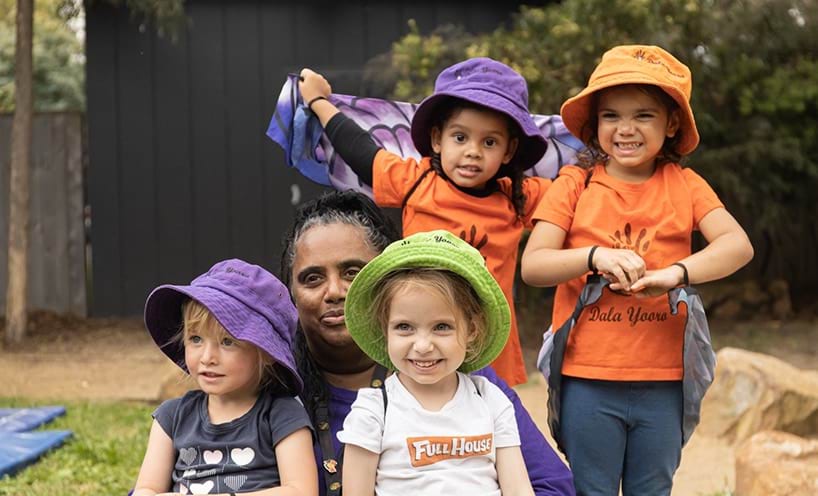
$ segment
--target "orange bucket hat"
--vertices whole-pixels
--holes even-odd
[[[689,68],[664,49],[657,46],[639,45],[625,45],[612,48],[603,54],[601,61],[590,77],[587,87],[578,94],[565,101],[560,112],[565,125],[571,133],[586,143],[590,138],[589,129],[584,129],[590,118],[592,94],[605,88],[628,84],[649,84],[659,87],[675,100],[681,109],[680,118],[680,137],[676,147],[678,153],[685,155],[693,151],[699,143],[699,137],[690,103],[692,80]]]

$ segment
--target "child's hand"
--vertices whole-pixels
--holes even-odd
[[[624,249],[616,249],[599,247],[595,252],[591,264],[611,282],[610,288],[615,291],[623,291],[628,292],[632,291],[631,285],[642,277],[645,273],[646,268],[644,260],[632,250]]]
[[[632,284],[630,290],[636,297],[649,297],[658,296],[682,284],[684,279],[684,273],[682,268],[676,265],[672,265],[663,269],[646,271],[643,277]]]
[[[299,90],[303,100],[306,104],[315,98],[321,96],[328,98],[332,92],[330,83],[321,75],[307,68],[303,68],[300,74]]]

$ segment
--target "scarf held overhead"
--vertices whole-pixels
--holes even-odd
[[[300,173],[314,182],[340,190],[353,190],[372,196],[371,188],[361,182],[356,174],[335,151],[316,116],[306,107],[298,91],[297,75],[290,74],[284,83],[266,134],[284,150],[287,165],[296,168]],[[345,114],[370,134],[377,145],[404,158],[422,158],[412,143],[410,131],[412,117],[418,105],[373,98],[365,98],[333,93],[328,99]],[[526,171],[527,175],[554,179],[561,166],[573,163],[577,152],[583,148],[582,142],[568,132],[559,115],[534,115],[534,120],[548,143],[548,149],[540,161]]]

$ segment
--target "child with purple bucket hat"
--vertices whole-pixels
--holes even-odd
[[[528,111],[528,91],[525,79],[508,65],[489,58],[477,57],[460,62],[443,70],[436,80],[434,93],[420,103],[412,119],[411,136],[415,147],[424,157],[419,161],[403,158],[378,147],[369,135],[343,114],[328,99],[332,88],[323,77],[309,69],[301,70],[300,92],[305,103],[319,119],[334,148],[363,181],[372,187],[376,203],[381,206],[402,208],[403,236],[443,228],[478,248],[486,260],[488,268],[500,285],[512,310],[511,332],[505,348],[491,366],[511,386],[526,382],[526,374],[517,327],[512,295],[519,243],[524,229],[532,228],[531,215],[551,182],[548,178],[524,177],[524,171],[537,163],[546,152],[547,142]]]
[[[219,262],[188,285],[161,285],[150,293],[145,306],[145,324],[156,344],[176,364],[195,379],[200,389],[163,403],[156,409],[144,460],[133,492],[134,496],[162,494],[278,494],[286,488],[286,494],[317,495],[317,470],[313,461],[311,423],[303,406],[295,396],[301,393],[303,386],[294,361],[291,345],[298,316],[285,286],[264,268],[236,259]]]

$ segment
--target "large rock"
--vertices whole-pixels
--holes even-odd
[[[705,435],[723,438],[731,443],[738,443],[763,430],[774,430],[783,431],[806,437],[818,436],[818,372],[801,370],[771,356],[733,348],[724,348],[717,353],[717,365],[715,381],[703,401],[701,423],[698,431]]]
[[[765,431],[754,435],[740,445],[736,453],[736,481],[735,496],[818,496],[818,441],[805,439],[788,433],[773,431]]]

